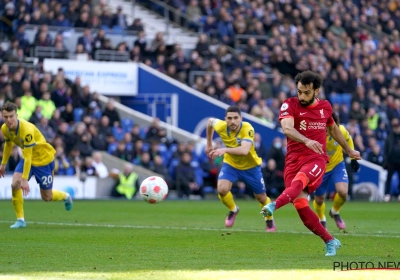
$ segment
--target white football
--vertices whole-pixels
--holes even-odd
[[[141,183],[140,188],[140,194],[143,199],[147,202],[151,204],[154,204],[162,201],[167,197],[168,193],[168,186],[166,182],[160,177],[156,176],[152,176],[147,178]]]

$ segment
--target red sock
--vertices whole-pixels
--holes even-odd
[[[322,238],[325,243],[331,240],[333,240],[333,238],[321,224],[318,217],[310,208],[308,204],[308,200],[305,198],[299,198],[294,201],[294,205],[304,225],[311,231],[316,235],[317,235]]]
[[[299,180],[294,180],[289,188],[286,188],[282,193],[276,200],[275,210],[276,210],[285,205],[295,200],[299,195],[303,189],[303,182]]]

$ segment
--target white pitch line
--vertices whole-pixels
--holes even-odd
[[[242,232],[253,232],[257,233],[259,232],[263,232],[263,230],[256,230],[233,228],[235,229],[215,228],[186,227],[152,226],[146,226],[124,225],[103,224],[77,223],[67,223],[45,222],[27,222],[27,224],[31,224],[33,225],[37,224],[42,225],[63,226],[80,227],[92,227],[115,228],[121,228],[144,229],[159,229],[182,230],[192,230],[215,231],[219,231]],[[400,235],[394,235],[372,234],[368,234],[346,233],[338,232],[333,235],[347,236],[364,237],[394,238],[400,238]],[[310,232],[294,231],[286,230],[278,230],[277,233],[302,234],[313,234]],[[0,223],[12,223],[15,221],[1,221],[0,219]]]

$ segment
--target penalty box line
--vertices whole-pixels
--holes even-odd
[[[143,229],[157,229],[180,230],[196,230],[211,231],[248,232],[258,233],[264,231],[260,230],[243,229],[237,228],[233,229],[219,228],[212,228],[190,227],[183,227],[161,226],[146,226],[124,225],[103,224],[81,223],[68,223],[46,222],[27,222],[27,224],[36,225],[62,226],[75,227],[92,227],[115,228],[120,228]],[[394,235],[372,234],[346,233],[339,232],[334,234],[336,235],[345,236],[364,237],[393,238],[400,238],[400,235]],[[271,234],[283,233],[294,234],[313,234],[310,232],[297,231],[283,230],[278,230],[277,233],[268,233]],[[12,223],[16,221],[10,221],[0,220],[0,223]]]

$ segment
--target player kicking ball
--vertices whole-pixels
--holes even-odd
[[[2,160],[0,168],[0,177],[4,177],[7,163],[12,151],[14,144],[20,147],[23,153],[23,158],[18,164],[14,171],[12,183],[12,200],[17,220],[10,228],[26,228],[26,223],[24,218],[23,199],[23,195],[28,195],[30,190],[28,182],[33,174],[40,187],[41,196],[44,201],[64,201],[65,207],[67,211],[71,210],[73,203],[71,195],[65,192],[56,190],[52,190],[53,182],[54,160],[55,150],[46,140],[36,126],[22,119],[18,119],[17,113],[17,105],[10,102],[6,102],[1,109],[4,123],[1,128],[5,141]]]
[[[325,206],[325,196],[330,183],[334,183],[335,185],[336,193],[333,200],[333,205],[329,213],[330,217],[333,218],[336,224],[339,229],[345,229],[346,226],[344,221],[341,217],[339,213],[347,198],[348,190],[348,177],[344,160],[342,147],[330,136],[328,130],[326,133],[326,149],[329,159],[323,179],[322,183],[315,192],[314,195],[313,207],[320,220],[321,224],[326,228]],[[340,124],[338,116],[334,112],[333,118],[337,126],[338,125],[341,132],[348,145],[352,149],[354,149],[354,144],[351,136],[345,127]],[[351,159],[351,165],[354,172],[357,172],[359,168],[359,164],[356,159]]]
[[[292,202],[301,219],[306,227],[315,234],[319,236],[326,244],[326,252],[325,256],[335,256],[337,251],[341,246],[340,241],[332,236],[327,231],[321,224],[318,217],[310,208],[307,197],[317,189],[321,183],[326,169],[326,165],[329,158],[326,153],[326,128],[332,137],[343,149],[350,157],[359,160],[361,159],[359,152],[352,149],[348,146],[339,128],[335,123],[332,117],[333,110],[329,102],[325,100],[320,100],[317,98],[322,82],[321,76],[311,71],[304,71],[295,77],[298,97],[293,97],[286,100],[281,107],[279,119],[284,133],[288,137],[287,153],[285,159],[285,166],[284,175],[285,189],[275,202],[270,203],[263,207],[261,213],[265,216],[271,215],[277,210],[288,203]]]
[[[257,156],[254,145],[254,130],[250,123],[242,121],[241,110],[236,106],[231,106],[226,109],[225,120],[221,120],[214,118],[209,119],[207,125],[207,139],[206,152],[209,157],[213,159],[220,156],[224,156],[223,163],[218,178],[218,196],[221,201],[229,210],[225,223],[225,227],[232,227],[239,212],[239,209],[235,203],[231,192],[232,184],[241,179],[247,186],[251,188],[261,207],[272,201],[267,197],[264,182],[261,171],[261,167],[262,159]],[[214,150],[212,143],[214,129],[217,132],[226,147]],[[265,215],[266,232],[273,232],[277,230],[272,215]]]

